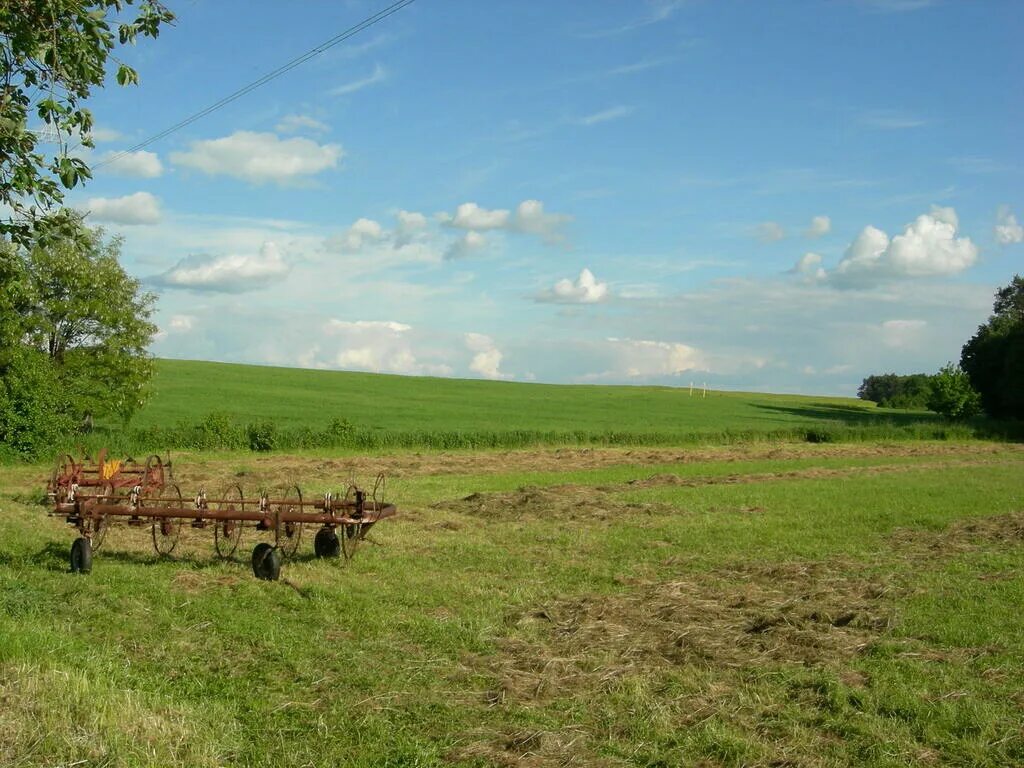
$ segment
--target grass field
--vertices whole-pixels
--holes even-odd
[[[924,442],[831,445],[765,443],[718,447],[395,453],[383,456],[198,454],[177,457],[178,480],[189,489],[241,481],[248,489],[293,481],[317,493],[386,468],[401,517],[375,527],[372,539],[348,565],[303,556],[286,564],[282,582],[257,582],[245,561],[215,562],[209,531],[194,531],[175,559],[156,560],[143,529],[113,529],[87,578],[66,573],[72,531],[38,504],[45,466],[0,466],[0,764],[15,766],[473,766],[1024,765],[1024,451],[1019,444]]]
[[[167,449],[249,449],[256,450],[349,449],[353,450],[518,448],[565,445],[626,446],[736,443],[757,440],[805,440],[825,442],[857,440],[1006,438],[1009,427],[980,420],[954,425],[930,413],[880,409],[857,399],[711,391],[658,387],[550,385],[348,373],[182,361],[159,360],[152,388],[153,396],[127,429],[116,423],[101,424],[94,434],[70,438],[68,450],[79,444],[95,452],[103,444],[121,453],[140,454]]]

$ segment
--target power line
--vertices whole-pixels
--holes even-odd
[[[154,135],[94,165],[93,169],[101,168],[168,136],[173,133],[214,112],[293,69],[412,4],[416,0],[400,0],[333,37],[312,49],[194,114]]]

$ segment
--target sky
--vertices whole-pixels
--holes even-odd
[[[851,395],[867,374],[934,371],[959,357],[961,346],[990,314],[994,291],[1024,269],[1024,102],[1022,96],[1024,4],[992,0],[632,1],[420,0],[270,83],[143,149],[107,164],[67,199],[94,224],[123,237],[122,264],[158,296],[153,354],[161,357],[514,381],[641,384]],[[139,70],[140,86],[98,89],[89,102],[98,126],[89,159],[98,163],[182,120],[387,6],[387,0],[301,3],[170,0],[176,25],[118,55]]]

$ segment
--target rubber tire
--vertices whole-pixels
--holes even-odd
[[[87,574],[91,572],[92,566],[92,548],[91,543],[86,537],[79,537],[73,543],[71,548],[70,561],[71,572]]]
[[[320,528],[314,539],[314,551],[317,558],[336,558],[340,556],[341,550],[341,543],[336,533],[332,528]]]
[[[268,543],[260,542],[254,549],[252,555],[252,565],[254,574],[258,579],[276,581],[280,576],[282,557],[280,550]]]

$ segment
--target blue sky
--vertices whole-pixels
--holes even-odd
[[[734,389],[850,394],[868,373],[933,371],[951,359],[990,311],[993,291],[1024,268],[1024,174],[1021,34],[1024,9],[1018,2],[935,0],[821,0],[817,2],[543,2],[422,0],[273,82],[133,155],[99,169],[92,183],[69,198],[95,223],[124,236],[124,266],[158,293],[158,356],[413,374],[556,382],[699,384]],[[386,2],[194,2],[173,2],[177,25],[123,54],[140,72],[141,86],[99,90],[90,102],[99,128],[92,160],[108,157],[197,111],[386,6]]]

